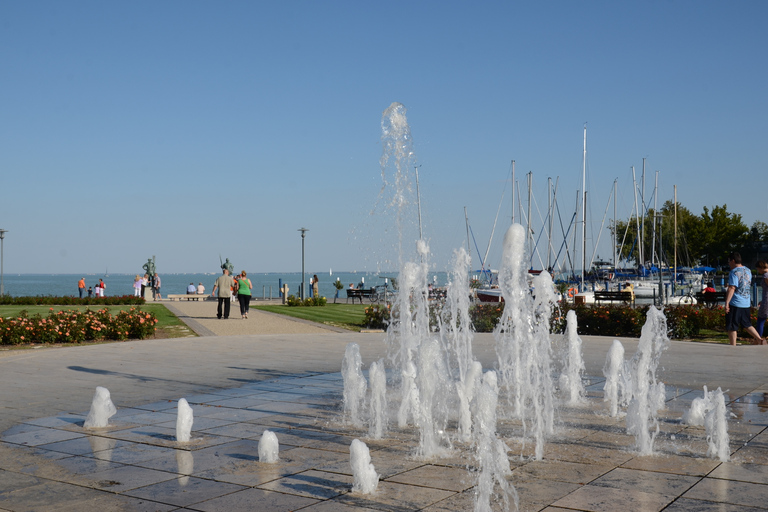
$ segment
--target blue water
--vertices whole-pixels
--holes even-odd
[[[40,295],[63,296],[78,296],[77,283],[81,277],[85,277],[86,287],[94,287],[102,277],[106,285],[105,296],[133,295],[134,274],[89,275],[73,274],[5,274],[3,280],[5,294],[13,296],[31,296]],[[289,294],[298,295],[302,277],[300,273],[253,273],[247,274],[253,285],[253,297],[278,298],[280,281],[289,287]],[[360,272],[338,272],[331,275],[327,272],[318,276],[320,294],[330,299],[335,295],[336,291],[333,282],[339,279],[346,289],[351,282],[357,286],[364,278],[365,288],[384,284],[386,276],[392,276],[392,273],[383,274]],[[216,278],[221,274],[189,273],[161,274],[161,295],[186,293],[187,286],[192,282],[196,286],[202,282],[206,289],[206,293],[211,293]],[[446,281],[446,273],[436,272],[430,275],[430,279],[438,286],[444,286]],[[305,281],[308,291],[311,274],[305,274]],[[346,296],[343,289],[339,297]]]

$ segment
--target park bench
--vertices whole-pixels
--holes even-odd
[[[699,304],[703,304],[707,307],[711,309],[718,305],[718,303],[725,302],[726,295],[726,291],[706,292],[701,292],[695,293],[695,298]]]
[[[374,287],[370,289],[347,289],[347,304],[351,297],[353,304],[357,298],[358,300],[359,298],[361,305],[364,297],[370,299],[374,296],[375,291]]]
[[[629,291],[614,291],[600,290],[594,292],[595,303],[598,303],[606,301],[613,302],[619,302],[634,303],[633,293]]]
[[[201,294],[168,294],[167,297],[170,301],[183,299],[199,301],[200,300],[205,300],[209,295]]]

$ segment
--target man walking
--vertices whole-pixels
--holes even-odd
[[[229,274],[229,270],[224,267],[223,273],[216,281],[211,295],[218,297],[217,319],[223,318],[228,319],[230,312],[230,308],[231,290],[235,283]],[[222,313],[222,305],[223,307],[223,316]]]
[[[726,328],[731,346],[737,346],[737,332],[740,327],[744,327],[755,340],[754,344],[767,344],[751,324],[750,310],[751,306],[750,296],[751,270],[742,265],[741,257],[738,252],[732,252],[729,256],[729,265],[731,269],[728,278],[728,285],[725,303],[725,314]]]
[[[161,281],[157,273],[155,273],[152,285],[153,289],[154,299],[155,301],[160,300],[161,300],[161,295],[160,291],[161,287]]]

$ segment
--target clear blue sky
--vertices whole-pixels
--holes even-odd
[[[640,174],[643,157],[647,163],[647,197],[659,170],[659,203],[671,198],[676,184],[679,202],[698,215],[705,206],[726,205],[750,226],[756,220],[768,221],[765,177],[768,158],[767,87],[768,1],[521,2],[360,2],[46,1],[24,2],[0,0],[0,228],[5,229],[5,273],[136,272],[154,254],[161,272],[216,272],[220,255],[253,272],[288,272],[301,270],[300,226],[307,227],[306,271],[377,270],[377,246],[387,241],[369,236],[380,219],[369,214],[381,186],[381,113],[394,101],[406,105],[420,174],[423,219],[435,269],[443,270],[453,249],[466,243],[465,205],[479,246],[485,248],[513,158],[521,186],[532,171],[534,198],[545,215],[547,177],[558,178],[562,222],[569,220],[581,181],[583,124],[588,123],[588,195],[597,230],[615,180],[619,179],[619,217],[628,218],[633,202],[631,166]],[[509,222],[509,207],[504,205],[496,239]]]

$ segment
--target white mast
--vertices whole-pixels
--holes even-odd
[[[585,276],[586,252],[586,175],[587,127],[585,122],[584,126],[583,137],[583,158],[582,181],[582,253],[581,276],[581,291],[585,290],[584,278]]]

